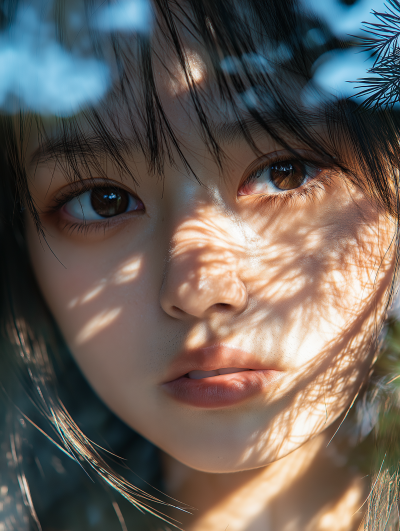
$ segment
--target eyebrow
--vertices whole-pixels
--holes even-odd
[[[139,142],[131,138],[120,136],[114,136],[108,135],[105,137],[99,134],[92,134],[88,135],[72,134],[47,139],[41,143],[37,149],[35,149],[30,158],[30,163],[41,164],[59,158],[72,158],[77,160],[109,153],[111,155],[136,152],[139,150]]]
[[[131,154],[140,151],[140,141],[131,137],[119,135],[115,136],[108,135],[105,137],[99,134],[92,134],[88,135],[71,133],[71,134],[47,139],[43,141],[37,149],[32,154],[30,159],[31,163],[40,164],[58,158],[72,157],[77,159],[99,155],[120,153]],[[210,121],[209,126],[209,130],[216,141],[223,143],[232,143],[236,141],[244,139],[247,131],[251,134],[258,133],[267,134],[267,132],[255,119],[249,120],[225,122],[216,124]]]
[[[81,132],[77,133],[72,132],[67,135],[60,136],[44,140],[31,156],[30,162],[37,165],[60,158],[73,160],[77,162],[98,156],[108,154],[114,157],[121,158],[123,154],[132,156],[143,150],[140,139],[119,134],[114,136],[110,134],[104,135],[94,133],[87,135]],[[267,130],[253,117],[247,117],[242,120],[215,123],[211,119],[208,124],[210,133],[217,142],[223,144],[231,144],[249,137],[255,140],[261,135],[265,138],[270,138]]]

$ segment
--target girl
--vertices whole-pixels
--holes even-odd
[[[9,172],[2,178],[3,306],[4,393],[22,428],[13,428],[8,458],[17,477],[32,524],[49,529],[115,529],[118,521],[111,522],[95,507],[74,490],[73,513],[78,523],[64,517],[65,496],[58,495],[56,516],[45,506],[43,457],[22,462],[24,426],[35,425],[44,442],[49,436],[93,478],[99,478],[111,495],[110,503],[122,528],[251,531],[398,529],[396,423],[389,415],[396,409],[396,361],[388,351],[378,366],[382,334],[396,287],[399,207],[398,184],[398,140],[396,114],[389,111],[361,112],[354,101],[322,94],[312,85],[312,66],[321,53],[339,46],[332,33],[298,2],[239,0],[154,1],[151,5],[136,2],[129,32],[116,3],[105,7],[91,2],[31,5],[44,26],[55,20],[55,35],[39,31],[31,42],[45,57],[54,36],[54,50],[73,51],[79,42],[81,57],[93,57],[107,89],[83,103],[65,91],[56,108],[43,98],[38,108],[21,89],[18,113],[3,117],[3,136]],[[147,441],[156,446],[163,494],[127,480],[103,449],[99,432],[89,439],[84,415],[76,423],[68,409],[83,413],[87,393],[80,383],[70,392],[69,352],[94,391],[115,415],[145,439],[135,439],[137,462],[154,461],[154,452],[146,455]],[[27,395],[55,433],[39,421],[15,392],[15,378],[29,390]],[[3,1],[4,21],[12,27],[28,5]],[[162,519],[130,520],[132,511],[111,494]],[[61,475],[67,465],[57,456],[51,462]],[[28,478],[34,468],[43,470],[43,480]],[[379,445],[372,444],[371,429],[376,425]],[[140,473],[132,460],[127,466]]]

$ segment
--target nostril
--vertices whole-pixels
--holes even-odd
[[[210,309],[215,311],[222,311],[222,312],[231,310],[232,309],[232,305],[227,303],[217,303],[213,305],[209,308]],[[171,314],[176,318],[180,318],[187,314],[184,310],[175,305],[171,305]]]
[[[231,305],[227,303],[218,303],[213,306],[217,309],[225,310],[231,308]]]
[[[183,310],[178,307],[173,305],[171,308],[172,311],[176,314],[181,315],[185,313]]]
[[[191,271],[183,278],[177,271],[170,274],[163,284],[160,294],[160,301],[161,307],[167,314],[176,319],[185,319],[189,317],[200,319],[209,318],[214,312],[226,316],[230,314],[242,313],[247,304],[247,291],[245,286],[234,272],[222,276],[210,273],[193,280]]]

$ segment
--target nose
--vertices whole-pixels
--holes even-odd
[[[193,224],[186,224],[177,231],[173,238],[160,297],[160,302],[163,309],[170,316],[181,319],[192,318],[204,319],[216,312],[224,313],[239,314],[246,308],[248,299],[247,289],[240,277],[239,267],[240,257],[240,250],[231,242],[227,241],[226,235],[218,235],[215,230],[202,230],[201,226],[193,227]]]

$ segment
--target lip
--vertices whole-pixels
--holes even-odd
[[[166,393],[174,399],[184,404],[199,408],[214,409],[236,405],[260,394],[284,373],[271,366],[264,366],[255,355],[242,350],[221,345],[216,345],[199,349],[183,351],[172,364],[165,380],[161,386]],[[192,370],[211,371],[230,367],[249,369],[245,371],[220,375],[199,379],[192,379],[185,376]]]

